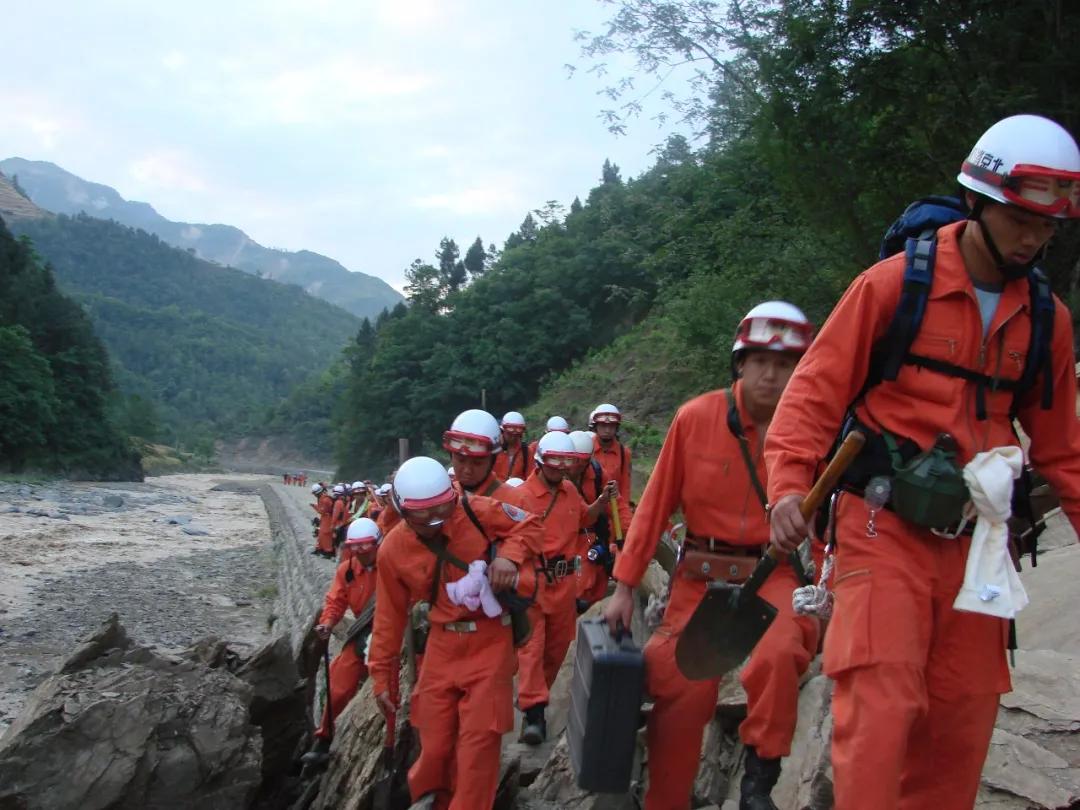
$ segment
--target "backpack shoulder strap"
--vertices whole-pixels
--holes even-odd
[[[485,529],[477,517],[469,502],[468,496],[463,489],[461,500],[462,506],[468,518],[484,539],[490,544],[491,542]]]
[[[438,558],[440,562],[447,562],[467,572],[469,569],[469,565],[448,551],[445,543],[441,544],[419,536],[418,538],[422,544]]]
[[[763,509],[767,507],[768,502],[765,489],[757,474],[756,469],[742,423],[738,412],[736,400],[732,388],[726,388],[723,393],[728,403],[727,418],[727,425],[729,430],[737,440],[752,485]]]
[[[603,471],[602,467],[598,461],[592,458],[590,461],[596,487],[596,490],[599,495],[603,488]]]
[[[1055,311],[1056,307],[1048,278],[1040,267],[1033,267],[1028,274],[1030,305],[1031,334],[1024,368],[1014,395],[1010,411],[1010,418],[1015,419],[1018,412],[1021,396],[1034,386],[1039,373],[1043,373],[1043,389],[1041,395],[1041,408],[1047,409],[1051,408],[1053,396],[1053,379],[1052,346]]]
[[[905,246],[905,267],[899,304],[883,341],[884,351],[879,371],[881,380],[895,380],[921,326],[933,281],[937,242],[936,232],[924,233],[917,238],[908,239]]]

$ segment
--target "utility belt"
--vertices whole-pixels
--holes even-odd
[[[947,434],[939,434],[931,448],[923,450],[911,439],[894,436],[886,431],[876,432],[852,417],[846,423],[841,438],[855,428],[868,437],[863,449],[841,478],[839,487],[864,499],[870,509],[888,509],[902,519],[942,537],[951,538],[973,533],[974,523],[964,517],[964,510],[970,499],[961,468],[956,461],[957,447],[955,440]]]
[[[684,575],[692,579],[741,583],[748,578],[761,558],[763,545],[744,546],[731,544],[717,538],[696,536],[689,533],[681,546],[677,561],[677,565]]]
[[[509,626],[512,622],[510,613],[503,612],[500,616],[488,619],[449,622],[433,625],[447,632],[462,633],[475,633],[484,621],[495,621],[504,626]]]
[[[536,570],[543,575],[550,586],[575,573],[579,564],[580,557],[568,560],[564,555],[556,555],[541,558],[542,565]]]

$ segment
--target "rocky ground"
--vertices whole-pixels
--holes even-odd
[[[237,651],[250,651],[266,639],[277,585],[267,515],[256,488],[271,478],[253,475],[191,475],[150,478],[139,484],[60,482],[42,485],[0,484],[0,734],[11,723],[32,690],[65,658],[77,640],[114,611],[134,638],[164,653],[175,652],[210,634],[226,638]]]

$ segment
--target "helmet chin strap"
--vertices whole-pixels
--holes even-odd
[[[977,223],[980,228],[983,238],[998,271],[1009,281],[1025,278],[1031,268],[1035,263],[1035,259],[1023,265],[1006,262],[999,250],[989,228],[981,217],[986,204],[986,198],[981,195],[976,195],[976,200],[970,215],[970,219]]]

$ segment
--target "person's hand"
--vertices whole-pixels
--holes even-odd
[[[633,610],[633,589],[619,581],[614,592],[603,611],[603,616],[608,625],[612,636],[617,636],[624,632],[629,632]]]
[[[487,569],[487,575],[493,592],[500,592],[514,588],[517,577],[518,570],[516,565],[508,559],[496,556]]]
[[[315,631],[319,638],[325,641],[329,639],[331,634],[331,627],[325,624],[316,624]]]
[[[397,709],[396,701],[390,696],[389,692],[382,692],[374,696],[379,710],[388,721],[396,715]]]
[[[607,503],[619,496],[619,492],[618,483],[613,480],[606,483],[601,493],[600,497],[603,503]]]
[[[769,515],[770,529],[770,542],[777,551],[787,555],[796,550],[809,533],[808,527],[800,511],[800,507],[803,497],[798,494],[790,494],[781,498],[771,507]]]

